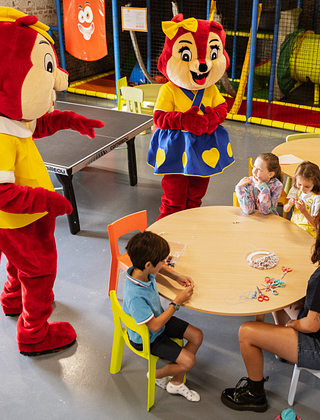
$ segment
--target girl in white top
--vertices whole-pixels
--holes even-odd
[[[304,161],[299,165],[293,178],[293,185],[287,196],[288,201],[284,208],[285,212],[289,212],[294,205],[294,209],[291,221],[308,232],[316,239],[315,226],[315,217],[318,213],[320,206],[320,171],[317,165],[308,161]]]

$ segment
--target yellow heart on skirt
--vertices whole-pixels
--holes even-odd
[[[183,152],[182,160],[182,164],[184,168],[185,168],[185,167],[187,164],[188,160],[186,152]]]
[[[156,159],[156,164],[158,168],[163,164],[166,158],[166,155],[164,150],[160,148],[157,150]]]
[[[219,160],[220,156],[218,149],[214,148],[213,148],[209,150],[205,150],[202,154],[202,158],[205,163],[209,166],[213,168],[216,166]]]

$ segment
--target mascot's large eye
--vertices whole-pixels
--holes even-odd
[[[181,56],[180,57],[182,61],[190,62],[192,58],[192,54],[188,47],[182,47],[179,51],[180,54],[181,52]]]
[[[86,6],[84,10],[85,17],[85,21],[88,23],[91,23],[93,19],[93,14],[92,9],[88,6]]]
[[[78,14],[78,19],[80,23],[84,23],[86,19],[85,14],[83,10],[80,10]]]
[[[216,45],[216,46],[211,47],[211,51],[210,56],[211,60],[216,60],[218,57],[219,46]]]
[[[44,58],[44,64],[45,70],[51,73],[53,72],[54,68],[54,61],[52,57],[49,53],[47,53]]]

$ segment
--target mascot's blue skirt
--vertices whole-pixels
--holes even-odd
[[[228,133],[222,126],[218,126],[216,130],[211,134],[204,134],[197,136],[188,132],[177,130],[165,130],[157,129],[154,134],[151,140],[148,155],[148,164],[154,168],[154,174],[178,174],[208,177],[220,173],[234,162],[234,159]]]

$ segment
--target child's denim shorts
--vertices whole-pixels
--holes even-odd
[[[302,333],[298,331],[298,364],[297,362],[298,367],[304,367],[310,369],[316,370],[320,370],[320,341],[312,336],[308,334]]]

